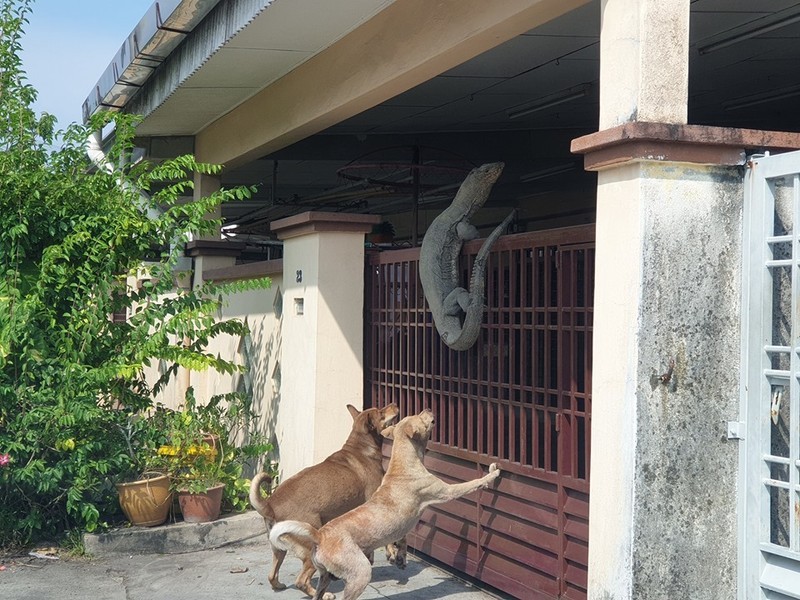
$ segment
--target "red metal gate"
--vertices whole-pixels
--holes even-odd
[[[396,401],[404,416],[430,407],[437,418],[425,465],[445,481],[464,481],[485,473],[489,463],[499,461],[503,474],[493,488],[426,510],[409,540],[413,548],[519,598],[585,598],[587,581],[592,328],[594,276],[594,226],[504,236],[494,245],[487,266],[487,307],[480,338],[474,347],[462,353],[448,349],[438,337],[417,276],[419,248],[373,253],[367,257],[365,367],[366,403],[376,407]],[[462,255],[463,281],[467,281],[480,239],[465,245]]]

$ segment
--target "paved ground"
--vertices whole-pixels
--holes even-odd
[[[233,600],[299,600],[309,598],[291,586],[300,565],[299,561],[288,557],[281,570],[281,580],[290,585],[288,590],[274,593],[266,579],[271,556],[266,536],[260,536],[216,549],[178,554],[153,554],[135,555],[115,553],[91,558],[71,558],[61,553],[57,560],[24,556],[0,558],[0,598],[10,600],[218,600],[222,598]],[[404,572],[388,564],[381,553],[377,553],[372,582],[363,595],[363,600],[496,600],[496,596],[481,591],[414,557]],[[334,582],[329,590],[341,597],[342,582]]]

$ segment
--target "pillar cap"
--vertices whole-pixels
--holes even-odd
[[[631,122],[574,139],[571,144],[571,152],[584,155],[584,165],[587,170],[593,171],[641,160],[723,165],[743,165],[746,159],[746,151],[764,151],[781,152],[800,148],[800,134],[796,133],[682,124],[643,122]]]
[[[194,240],[186,243],[185,248],[185,252],[186,256],[194,257],[201,256],[228,256],[237,257],[241,255],[246,245],[242,242],[235,242],[219,240]]]
[[[346,232],[366,234],[371,231],[372,227],[383,219],[380,215],[308,211],[303,213],[271,222],[271,228],[281,240],[319,232]]]

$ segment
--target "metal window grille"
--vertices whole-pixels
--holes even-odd
[[[800,152],[752,160],[746,175],[745,216],[744,314],[743,361],[746,380],[743,386],[746,431],[744,443],[745,467],[742,492],[740,537],[744,556],[740,597],[770,599],[800,598],[800,427],[800,259]]]

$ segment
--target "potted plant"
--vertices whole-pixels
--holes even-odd
[[[170,475],[172,489],[177,494],[179,506],[185,522],[203,522],[215,520],[220,514],[223,488],[221,462],[224,458],[218,450],[218,437],[203,430],[201,422],[195,414],[195,404],[192,398],[187,407],[174,413],[169,434],[169,442],[159,447],[158,452]]]
[[[131,524],[147,526],[160,525],[166,521],[175,498],[185,521],[208,521],[216,519],[222,510],[244,511],[248,508],[249,480],[242,476],[247,461],[260,459],[273,448],[255,429],[256,418],[252,411],[249,397],[238,392],[214,396],[205,404],[197,402],[190,387],[179,410],[172,410],[159,405],[138,410],[120,408],[118,425],[127,451],[119,460],[124,466],[116,476],[122,481],[116,484],[120,506]]]
[[[246,509],[249,481],[242,477],[242,466],[247,459],[261,457],[272,448],[256,434],[246,429],[252,416],[248,399],[243,395],[234,393],[215,396],[206,404],[197,403],[191,388],[186,393],[184,406],[171,415],[167,429],[168,442],[159,447],[157,452],[171,478],[171,487],[177,496],[180,509],[185,521],[194,522],[212,521],[218,517],[224,504],[235,510]]]
[[[374,244],[383,243],[390,243],[394,240],[395,230],[391,222],[387,221],[382,222],[374,225],[371,231],[367,236],[367,241]]]
[[[153,472],[146,472],[141,475],[139,479],[128,482],[117,483],[116,485],[120,506],[123,512],[132,525],[151,527],[163,524],[167,519],[172,501],[172,491],[169,477],[163,473]]]
[[[146,413],[126,413],[124,423],[119,425],[127,448],[127,469],[122,477],[123,481],[115,484],[121,509],[132,525],[151,527],[166,522],[172,502],[172,488],[170,484],[170,478],[157,454],[157,450],[165,440],[163,424],[164,411],[163,407],[156,407],[152,412]]]

